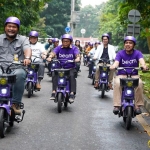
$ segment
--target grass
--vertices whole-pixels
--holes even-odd
[[[144,84],[144,93],[150,100],[150,71],[146,72],[139,71],[140,78],[141,78]],[[150,55],[149,54],[145,54],[147,55],[144,55],[144,58],[148,67],[150,68],[150,64],[149,66],[150,60]]]

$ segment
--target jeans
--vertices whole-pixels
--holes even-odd
[[[44,63],[39,63],[38,76],[38,78],[42,78],[42,80],[44,76],[44,72],[45,68]]]
[[[12,88],[13,94],[13,99],[12,103],[21,103],[23,94],[24,92],[24,88],[26,76],[26,71],[23,69],[16,69],[10,73],[16,75],[16,81],[14,85],[13,86],[13,90]]]

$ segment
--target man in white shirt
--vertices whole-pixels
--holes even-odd
[[[102,44],[98,46],[98,47],[93,59],[98,60],[102,59],[113,60],[115,59],[116,55],[114,46],[110,45],[109,42],[109,38],[110,38],[108,34],[106,33],[105,32],[102,36]],[[99,70],[99,66],[102,66],[102,63],[99,62],[96,69],[95,79],[95,83],[94,88],[98,88],[99,82],[98,84],[100,72]],[[111,70],[109,73],[109,83],[108,85],[111,90],[112,88],[112,82],[113,78],[114,70]],[[109,67],[109,64],[108,65]]]
[[[31,47],[32,53],[32,58],[31,56],[32,62],[37,62],[39,63],[38,76],[38,84],[37,82],[36,87],[39,91],[41,88],[41,87],[40,83],[44,76],[45,64],[44,66],[43,59],[47,59],[46,58],[47,53],[42,44],[38,42],[38,37],[39,35],[37,31],[31,31],[29,35],[29,39]]]

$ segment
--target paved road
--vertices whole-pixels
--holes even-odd
[[[106,97],[103,99],[100,98],[100,93],[93,88],[91,84],[91,80],[87,78],[87,67],[82,66],[82,71],[79,75],[77,88],[78,88],[77,95],[74,103],[67,108],[63,110],[61,114],[57,113],[57,108],[55,103],[49,99],[51,92],[51,79],[45,73],[45,77],[42,83],[42,90],[34,94],[31,99],[27,98],[27,94],[26,90],[23,97],[23,101],[25,105],[26,112],[25,117],[23,122],[15,125],[12,129],[8,131],[6,136],[4,139],[0,139],[0,150],[63,150],[130,150],[146,150],[150,149],[147,144],[150,139],[149,135],[145,132],[142,126],[136,118],[133,119],[132,126],[129,131],[126,130],[123,123],[122,118],[119,118],[112,113],[112,91],[106,93]],[[143,117],[149,121],[149,117]]]

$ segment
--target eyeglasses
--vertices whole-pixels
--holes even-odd
[[[65,43],[69,43],[71,41],[69,40],[64,40],[61,42]]]

